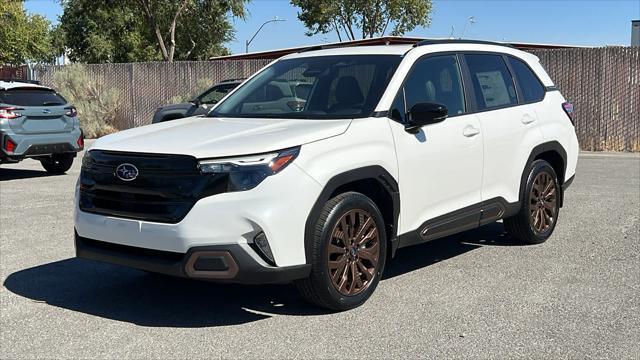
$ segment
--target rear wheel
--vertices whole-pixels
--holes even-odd
[[[375,289],[383,273],[386,257],[386,239],[383,220],[379,210],[373,201],[360,193],[349,192],[337,196],[327,202],[316,224],[312,248],[312,269],[309,278],[297,281],[296,286],[303,297],[308,301],[319,306],[339,311],[351,309],[360,306],[369,298]]]
[[[40,161],[43,167],[48,173],[55,174],[63,174],[72,167],[74,155],[72,154],[55,154],[49,158],[41,159]]]
[[[510,236],[523,242],[529,244],[537,244],[546,241],[552,233],[557,223],[557,219],[559,214],[559,198],[562,191],[555,171],[549,163],[543,160],[536,160],[532,164],[523,195],[523,201],[521,210],[517,215],[503,220],[505,227]]]

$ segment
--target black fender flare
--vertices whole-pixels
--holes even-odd
[[[307,264],[311,264],[311,260],[312,256],[311,251],[315,225],[325,204],[331,196],[340,186],[360,180],[371,179],[375,180],[381,185],[392,199],[393,207],[392,211],[393,217],[393,224],[391,224],[392,233],[390,237],[391,246],[394,250],[397,237],[397,232],[400,209],[400,199],[398,183],[392,175],[384,168],[378,165],[373,165],[354,169],[333,176],[324,187],[313,206],[308,216],[305,224],[304,239],[305,258]]]
[[[563,163],[563,172],[566,172],[567,160],[567,155],[566,151],[560,143],[556,141],[551,141],[540,144],[533,148],[526,163],[525,164],[522,172],[520,184],[519,203],[524,207],[524,191],[528,175],[528,170],[536,157],[543,153],[550,151],[554,151],[561,156]],[[562,189],[563,182],[567,179],[564,179],[565,175],[564,173],[560,174],[557,174],[560,180],[560,186]],[[563,203],[563,191],[560,191],[560,207]]]

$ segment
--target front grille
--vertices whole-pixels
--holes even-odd
[[[176,223],[182,220],[197,201],[204,197],[225,192],[227,188],[227,175],[200,174],[197,161],[194,157],[182,155],[146,154],[94,150],[87,153],[88,158],[83,163],[80,179],[80,209],[87,212],[120,217],[158,222]],[[115,175],[116,168],[122,163],[133,164],[138,170],[138,175],[133,181],[123,181]]]

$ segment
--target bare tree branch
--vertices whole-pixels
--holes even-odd
[[[160,47],[163,59],[168,60],[169,56],[166,48],[162,34],[159,28],[154,14],[152,10],[150,5],[149,0],[138,0],[143,9],[143,10],[146,15],[147,20],[152,29],[153,29]]]
[[[196,46],[196,43],[191,37],[189,38],[192,45],[191,47],[185,55],[184,58],[184,60],[187,60]]]
[[[174,15],[170,28],[170,47],[167,61],[172,62],[174,56],[176,44],[175,39],[175,31],[178,18],[186,6],[188,1],[189,0],[183,0],[182,4],[180,6],[177,11]]]
[[[339,27],[336,22],[334,18],[333,23],[333,25],[338,37],[339,42],[342,42],[342,38],[339,30]]]
[[[384,35],[389,24],[391,19],[392,18],[388,17],[381,34],[381,36],[385,36]]]

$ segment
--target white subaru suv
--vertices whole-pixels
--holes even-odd
[[[316,49],[288,55],[271,63],[222,99],[209,114],[127,130],[98,139],[84,157],[76,191],[75,242],[77,256],[177,276],[223,282],[256,283],[294,282],[303,297],[322,307],[343,311],[363,304],[373,293],[389,260],[399,248],[421,243],[504,219],[504,227],[513,238],[528,244],[545,242],[556,227],[565,189],[574,178],[578,153],[571,103],[566,102],[535,56],[494,42],[448,41],[424,41],[419,44]]]

